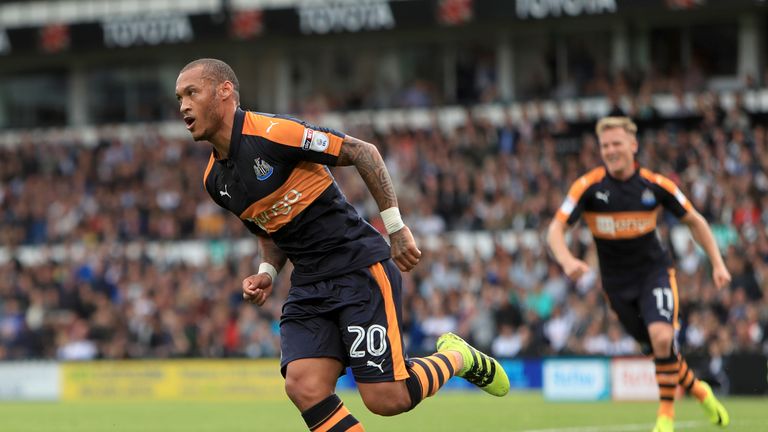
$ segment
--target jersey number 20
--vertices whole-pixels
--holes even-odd
[[[355,338],[350,348],[350,358],[357,358],[365,357],[366,351],[358,349],[365,338],[367,342],[366,345],[368,353],[373,356],[380,356],[387,350],[386,328],[380,325],[375,324],[370,326],[367,330],[360,326],[348,326],[347,329],[350,333],[355,333]]]

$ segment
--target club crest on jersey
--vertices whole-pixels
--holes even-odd
[[[327,148],[329,144],[329,139],[327,134],[320,132],[314,130],[309,128],[305,128],[302,147],[303,150],[311,150],[317,152],[324,152]]]
[[[256,158],[254,161],[254,165],[253,167],[258,180],[263,181],[267,179],[273,174],[274,168],[268,163],[260,158]]]
[[[642,192],[641,199],[642,204],[648,207],[652,207],[656,205],[656,200],[655,196],[652,192],[652,191],[647,188]]]

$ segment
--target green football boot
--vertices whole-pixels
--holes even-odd
[[[729,414],[723,405],[718,400],[715,396],[709,384],[703,381],[699,380],[700,385],[704,386],[708,394],[706,398],[701,403],[702,407],[709,419],[711,423],[723,427],[727,427],[730,422]]]
[[[657,421],[655,426],[652,432],[674,432],[674,420],[669,417],[661,415],[662,416],[657,417]]]
[[[479,351],[470,345],[458,336],[452,333],[445,333],[437,341],[436,347],[438,352],[451,351],[457,351],[462,355],[463,361],[463,368],[456,374],[490,394],[496,396],[504,396],[509,392],[510,386],[509,380],[506,373],[499,363],[493,358]]]

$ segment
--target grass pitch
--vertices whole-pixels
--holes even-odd
[[[401,431],[471,432],[476,431],[561,432],[605,432],[650,431],[655,420],[656,402],[640,402],[551,403],[544,401],[540,393],[513,393],[503,398],[495,398],[480,392],[447,391],[425,401],[413,411],[396,417],[385,418],[376,416],[367,411],[357,393],[343,393],[339,394],[352,412],[363,424],[368,432]],[[10,402],[0,403],[0,430],[10,432],[104,432],[115,431],[156,432],[258,431],[273,432],[306,430],[297,411],[285,397],[272,400],[245,402],[168,402],[22,403]],[[751,432],[768,431],[768,398],[728,398],[723,401],[731,413],[732,422],[727,432]],[[719,431],[706,422],[701,410],[691,398],[677,402],[677,431]]]

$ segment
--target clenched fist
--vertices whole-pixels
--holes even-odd
[[[245,278],[242,283],[243,299],[258,306],[262,306],[265,302],[267,298],[271,293],[272,289],[272,277],[267,273],[259,273]]]

